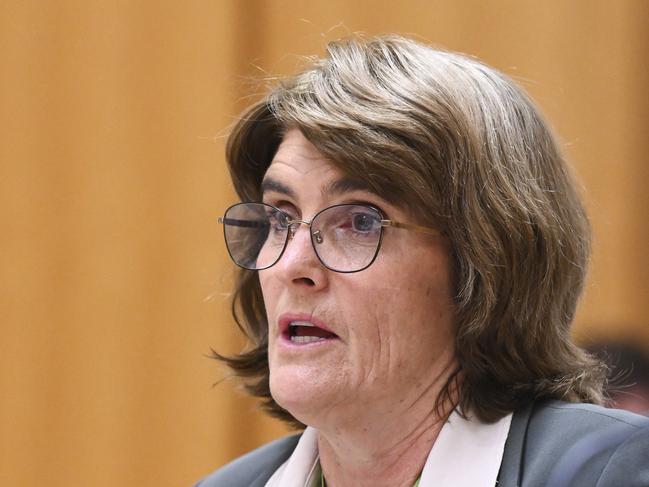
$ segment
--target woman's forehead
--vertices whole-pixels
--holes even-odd
[[[371,170],[371,164],[367,164],[362,170],[359,164],[349,161],[348,156],[342,153],[335,163],[330,157],[325,155],[297,128],[291,128],[285,132],[281,142],[264,175],[259,188],[262,196],[271,193],[282,194],[296,200],[298,195],[310,195],[317,196],[324,201],[333,202],[346,197],[372,200],[377,204],[381,204],[384,208],[391,207],[393,211],[412,213],[412,205],[402,197],[405,192],[404,183],[391,178],[382,177],[379,171]]]
[[[269,168],[280,162],[295,167],[295,169],[315,167],[328,163],[331,164],[323,154],[304,136],[300,130],[296,128],[292,128],[285,133],[275,154],[272,160]]]
[[[280,190],[285,193],[288,188],[306,183],[318,187],[323,187],[337,180],[346,178],[343,172],[325,156],[297,129],[290,129],[284,136],[264,176],[261,186],[262,192],[270,190]]]

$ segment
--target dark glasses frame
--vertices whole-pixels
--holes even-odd
[[[291,218],[289,214],[274,206],[266,203],[252,202],[242,202],[234,204],[227,208],[222,217],[218,217],[218,222],[223,224],[224,238],[228,252],[232,261],[241,268],[252,271],[265,270],[277,264],[285,252],[289,241],[294,237],[298,226],[304,224],[309,228],[310,238],[313,249],[318,259],[323,266],[331,271],[345,274],[359,272],[368,268],[377,258],[382,242],[384,228],[389,227],[398,228],[437,236],[444,235],[441,231],[434,228],[387,219],[381,210],[370,205],[357,203],[346,203],[329,206],[317,212],[310,221]],[[367,209],[377,214],[381,227],[379,237],[374,254],[368,263],[359,269],[349,270],[339,270],[328,265],[319,254],[316,245],[322,243],[322,238],[319,234],[320,230],[312,231],[312,223],[324,212],[337,207],[359,207]],[[226,224],[246,228],[258,228],[266,226],[265,224],[248,220],[242,220],[234,218],[228,218],[227,215],[234,207],[245,206],[253,205],[267,207],[285,216],[287,227],[286,237],[281,251],[272,263],[263,267],[248,267],[238,262],[231,251],[226,232]]]

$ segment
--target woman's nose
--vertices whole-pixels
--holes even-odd
[[[283,254],[276,266],[276,270],[282,274],[282,279],[291,284],[306,284],[310,287],[319,287],[326,283],[326,269],[320,261],[313,247],[311,239],[310,228],[304,224],[296,224],[293,228],[292,237],[288,240]]]
[[[308,225],[300,223],[293,224],[289,232],[289,236],[284,253],[280,261],[292,264],[301,263],[308,264],[312,262],[319,262],[311,241],[310,229]]]

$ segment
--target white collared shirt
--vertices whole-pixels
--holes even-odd
[[[512,418],[511,413],[498,421],[490,424],[484,423],[469,415],[468,420],[464,419],[454,410],[442,428],[428,456],[422,472],[419,487],[495,487]],[[307,426],[293,453],[285,463],[279,467],[266,484],[266,487],[311,487],[316,480],[319,462],[317,441],[318,433],[316,429]]]

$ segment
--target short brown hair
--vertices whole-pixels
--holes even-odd
[[[286,129],[295,127],[346,175],[363,179],[378,195],[411,211],[424,224],[435,225],[446,233],[452,244],[455,275],[457,369],[445,387],[443,397],[457,387],[462,411],[472,410],[483,421],[493,421],[535,399],[547,398],[600,403],[606,368],[572,342],[569,329],[584,282],[590,246],[589,225],[569,171],[550,129],[530,99],[509,78],[469,57],[434,49],[402,37],[391,36],[365,40],[351,39],[328,44],[328,56],[314,61],[304,71],[283,81],[246,112],[230,134],[226,154],[234,185],[242,201],[260,201],[260,184]],[[251,349],[234,357],[215,356],[229,364],[237,375],[246,378],[249,392],[264,399],[266,408],[273,414],[292,422],[296,420],[273,401],[270,393],[267,354],[267,320],[257,273],[240,271],[233,306],[235,320],[249,339]]]

